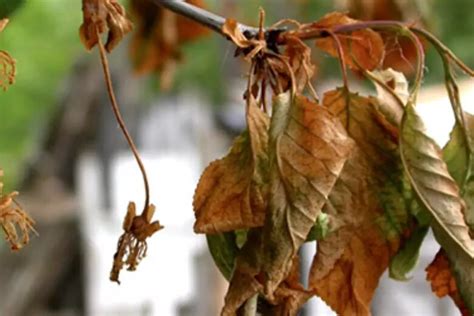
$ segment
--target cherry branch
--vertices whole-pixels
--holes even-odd
[[[222,30],[222,26],[224,25],[226,18],[223,17],[211,12],[183,1],[171,0],[149,0],[159,6],[160,6],[168,9],[178,14],[188,18],[224,36],[225,36]],[[248,26],[244,24],[239,23],[238,25],[241,31],[248,37],[255,37],[258,35],[259,29],[254,27]]]

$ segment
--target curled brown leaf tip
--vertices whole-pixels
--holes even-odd
[[[6,241],[10,243],[11,250],[16,251],[21,249],[25,245],[29,243],[29,232],[32,231],[33,233],[37,234],[33,227],[34,223],[33,219],[30,217],[14,199],[19,193],[14,191],[5,195],[3,193],[3,184],[0,179],[0,224],[5,234]],[[0,177],[3,177],[3,170],[0,168]],[[17,229],[21,231],[22,237],[19,236]]]
[[[5,91],[8,87],[14,83],[16,72],[15,60],[10,56],[8,52],[0,50],[0,88]],[[0,20],[0,33],[5,28],[9,21],[9,20],[5,18]]]
[[[159,221],[151,222],[151,220],[155,211],[155,206],[151,204],[147,206],[141,215],[136,215],[136,207],[134,202],[129,202],[128,209],[123,224],[124,233],[120,236],[117,247],[117,251],[114,255],[114,260],[112,269],[110,273],[110,280],[120,284],[119,277],[120,272],[125,265],[128,271],[135,271],[140,261],[147,255],[147,244],[146,239],[162,228]]]
[[[132,22],[127,18],[125,10],[116,0],[83,0],[83,23],[81,26],[79,31],[81,40],[86,49],[91,50],[98,42],[98,36],[108,30],[108,37],[105,47],[107,52],[111,52],[128,32],[132,30]]]

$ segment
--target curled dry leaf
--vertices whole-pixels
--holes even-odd
[[[347,135],[341,123],[324,108],[299,95],[292,98],[289,92],[276,97],[274,104],[270,130],[270,191],[269,206],[264,227],[263,270],[266,278],[265,283],[266,294],[271,297],[272,293],[287,276],[291,268],[292,261],[301,246],[305,241],[338,177],[353,147],[353,143]]]
[[[108,37],[105,46],[107,52],[111,52],[128,32],[130,32],[132,28],[132,24],[126,16],[125,8],[115,0],[82,0],[83,22],[79,29],[80,39],[87,50],[92,49],[98,42],[98,36],[103,33],[108,31]]]
[[[156,72],[160,74],[160,85],[162,89],[166,89],[171,86],[173,79],[176,62],[180,60],[182,55],[180,49],[182,44],[195,40],[208,33],[207,29],[201,25],[182,16],[177,15],[148,0],[132,0],[130,3],[130,12],[136,27],[133,36],[130,47],[130,52],[133,66],[136,73],[140,75]],[[187,0],[186,2],[199,7],[204,7],[203,0]]]
[[[467,316],[471,315],[458,291],[455,278],[452,271],[451,266],[444,250],[440,249],[434,259],[426,269],[427,274],[426,278],[431,284],[432,291],[440,298],[449,295],[453,300],[463,316]]]
[[[259,52],[263,51],[266,47],[266,40],[251,39],[247,39],[240,29],[238,24],[236,20],[231,19],[227,19],[222,27],[222,32],[230,38],[234,44],[244,51],[245,58],[248,60],[252,60]]]
[[[210,164],[203,173],[196,189],[193,205],[195,211],[196,221],[194,226],[195,232],[210,234],[262,226],[264,221],[266,208],[266,191],[268,172],[267,168],[268,162],[267,152],[269,117],[259,109],[254,98],[250,96],[247,114],[247,120],[248,130],[238,137],[227,156]]]
[[[336,34],[341,43],[344,54],[344,61],[348,66],[354,70],[358,70],[359,66],[353,61],[355,60],[363,69],[372,70],[381,65],[384,55],[385,48],[382,37],[376,32],[370,29],[365,29],[348,33],[340,34]],[[338,12],[334,12],[326,15],[321,19],[314,23],[305,25],[304,28],[313,29],[318,29],[331,31],[336,26],[357,23],[358,21],[350,18],[345,14]],[[338,57],[337,49],[333,39],[330,37],[315,40],[318,47],[332,56]]]
[[[114,255],[114,260],[112,269],[110,273],[110,280],[120,284],[119,277],[120,272],[125,265],[128,271],[135,271],[140,261],[147,255],[147,244],[146,239],[151,236],[156,232],[163,228],[158,221],[152,222],[151,221],[155,211],[155,206],[152,204],[148,205],[141,215],[136,215],[136,207],[134,202],[130,202],[127,211],[123,224],[124,233],[120,236],[117,247],[117,251]]]
[[[15,200],[15,198],[19,193],[15,191],[7,194],[3,194],[3,184],[1,180],[3,176],[3,170],[0,168],[0,224],[5,234],[5,238],[10,244],[11,250],[15,251],[20,249],[24,246],[29,243],[29,235],[30,231],[36,234],[36,232],[33,227],[34,223],[33,219],[29,216]],[[17,226],[21,232],[22,237],[18,236]]]
[[[464,213],[466,206],[460,195],[459,187],[451,176],[445,163],[442,158],[442,152],[438,146],[426,133],[424,125],[413,104],[408,102],[401,127],[400,150],[404,166],[412,185],[418,196],[430,213],[443,232],[443,239],[438,238],[438,242],[444,247],[453,242],[455,247],[460,251],[465,252],[470,258],[474,259],[474,240],[470,238],[469,229],[464,218]]]
[[[330,232],[326,238],[318,242],[318,249],[311,268],[309,284],[312,291],[319,296],[334,310],[340,315],[370,315],[370,303],[381,276],[388,266],[390,259],[398,250],[401,237],[406,230],[410,220],[403,198],[402,178],[403,172],[399,160],[397,145],[384,127],[376,121],[376,106],[372,104],[375,100],[351,94],[348,96],[344,90],[329,91],[324,97],[323,104],[346,125],[348,100],[350,107],[349,135],[355,140],[356,145],[344,167],[331,193],[323,211],[340,222],[336,231]]]
[[[0,88],[5,91],[8,87],[14,83],[16,72],[15,60],[10,56],[8,52],[0,50]],[[2,32],[6,26],[8,24],[9,20],[5,18],[0,20],[0,32]]]

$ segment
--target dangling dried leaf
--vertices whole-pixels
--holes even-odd
[[[165,90],[171,86],[173,80],[176,63],[181,59],[181,53],[180,48],[182,44],[195,40],[208,33],[207,29],[201,25],[182,16],[177,15],[148,0],[132,0],[130,10],[136,29],[134,33],[130,48],[131,57],[133,66],[136,73],[141,75],[155,72],[160,74],[160,87]],[[187,0],[186,2],[199,7],[204,7],[203,1],[199,0]]]
[[[0,224],[5,234],[6,241],[10,243],[11,250],[15,251],[19,250],[24,246],[29,243],[29,235],[30,231],[37,234],[33,226],[34,222],[33,220],[22,208],[15,200],[15,198],[19,193],[15,191],[5,195],[3,193],[3,183],[1,179],[4,170],[0,169]],[[18,228],[22,234],[21,239],[18,234]]]
[[[384,126],[377,122],[376,106],[372,104],[375,100],[358,96],[353,94],[348,95],[342,90],[327,92],[322,103],[334,114],[338,116],[343,124],[349,127],[349,134],[357,144],[345,165],[331,193],[323,211],[340,222],[336,231],[330,232],[326,238],[318,242],[318,249],[311,268],[309,287],[340,315],[370,315],[370,303],[381,276],[399,247],[400,241],[410,222],[403,195],[403,175],[396,144]],[[346,119],[349,105],[349,123]]]
[[[195,211],[196,221],[194,228],[197,233],[217,233],[262,226],[264,221],[266,208],[266,189],[268,174],[267,166],[268,162],[267,152],[269,117],[259,109],[254,98],[250,96],[247,115],[248,130],[236,139],[229,154],[225,157],[210,164],[202,175],[195,193],[193,205]]]
[[[155,206],[152,204],[148,205],[141,215],[136,215],[136,207],[134,202],[130,202],[127,211],[123,224],[123,228],[124,232],[119,239],[116,252],[114,255],[114,260],[112,269],[110,273],[110,280],[120,284],[119,277],[120,272],[126,265],[128,271],[134,271],[140,262],[147,255],[147,244],[146,239],[151,236],[156,232],[163,228],[158,221],[152,222],[151,221],[155,211]]]
[[[284,55],[288,57],[288,62],[293,72],[297,86],[297,91],[302,92],[305,87],[309,84],[311,80],[314,76],[316,72],[316,68],[311,60],[311,50],[303,41],[296,37],[292,36],[285,36],[286,49]]]
[[[450,240],[437,240],[444,248],[452,241],[459,250],[466,253],[469,257],[474,259],[474,242],[470,237],[468,228],[464,219],[465,203],[461,198],[458,186],[449,173],[446,164],[442,159],[442,153],[438,146],[426,133],[422,120],[416,112],[414,105],[408,102],[401,127],[400,149],[403,162],[411,183],[418,196],[445,234],[444,236]]]
[[[353,147],[352,141],[348,138],[343,126],[325,108],[321,107],[302,96],[297,96],[293,99],[288,92],[276,97],[273,109],[270,130],[270,192],[269,207],[264,226],[263,269],[265,276],[265,293],[270,297],[279,284],[286,278],[290,271],[293,260],[314,224],[346,161]]]
[[[426,269],[427,274],[426,278],[431,284],[432,291],[440,298],[449,295],[453,300],[463,316],[467,316],[471,315],[458,291],[455,278],[452,272],[450,264],[448,259],[444,250],[440,249],[431,263]]]
[[[367,70],[372,70],[381,65],[384,55],[384,45],[382,37],[376,32],[370,29],[366,29],[342,34],[336,34],[340,41],[344,52],[344,62],[351,68],[355,70],[360,69],[354,60],[362,67]],[[305,28],[326,30],[331,31],[334,27],[342,25],[357,23],[358,21],[350,18],[345,14],[338,12],[334,12],[324,16],[323,18],[316,22],[305,26]],[[337,49],[333,39],[330,37],[315,40],[318,47],[332,56],[338,57]]]
[[[126,16],[125,8],[115,0],[82,0],[83,19],[83,23],[80,27],[79,32],[81,41],[87,50],[92,49],[98,42],[98,35],[108,31],[108,37],[105,46],[107,52],[111,52],[128,32],[130,32],[132,28],[132,24]]]
[[[16,72],[15,60],[10,56],[8,52],[0,50],[0,88],[6,91],[7,88],[14,83]],[[10,20],[6,19],[0,19],[0,32],[2,32]]]

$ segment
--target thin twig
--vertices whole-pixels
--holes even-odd
[[[112,109],[118,123],[123,134],[125,138],[128,143],[131,150],[141,171],[144,183],[145,193],[145,203],[143,211],[144,213],[146,211],[149,204],[150,194],[149,189],[149,185],[146,171],[135,144],[131,136],[128,131],[119,109],[112,84],[111,74],[110,73],[108,61],[105,48],[101,40],[98,30],[97,30],[99,52],[106,84],[107,86],[107,90],[110,100]]]

